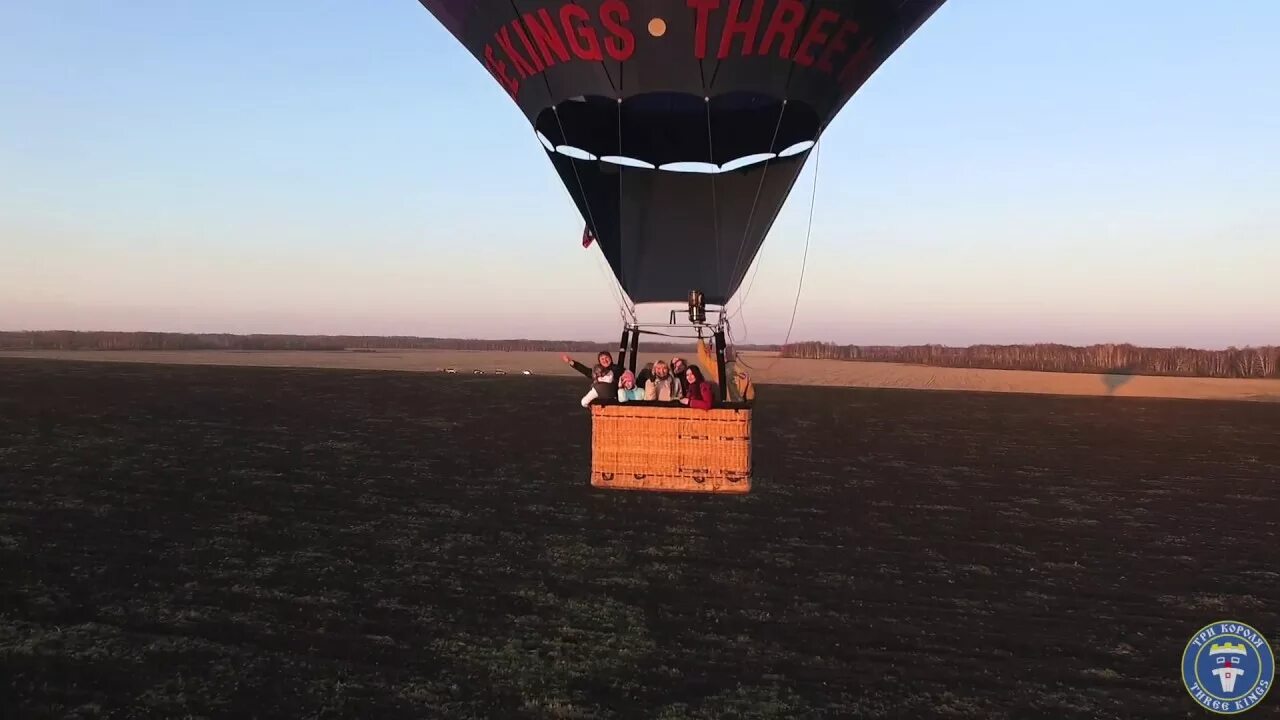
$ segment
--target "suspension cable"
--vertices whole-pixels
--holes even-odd
[[[619,210],[619,269],[621,276],[619,280],[620,286],[625,286],[626,267],[625,248],[625,224],[621,219],[621,212],[623,207],[624,197],[623,182],[627,171],[625,166],[618,165],[618,201],[617,206]],[[617,108],[618,156],[625,156],[623,149],[622,106],[623,102],[620,89],[616,104]],[[636,321],[635,305],[628,305],[627,309],[632,322]]]
[[[789,341],[794,324],[803,285],[812,230],[816,199],[820,162],[821,138],[819,138],[815,152],[815,167],[809,214],[807,224],[806,237],[799,280],[791,318],[783,345],[785,346]]]
[[[573,170],[582,202],[582,206],[586,209],[587,221],[595,241],[601,248],[601,257],[603,257],[603,247],[599,230],[577,166],[577,160],[571,156],[566,156]],[[614,300],[625,323],[628,314],[635,320],[635,308],[630,303],[626,292],[610,270],[607,274],[607,282]],[[547,92],[547,96],[563,141],[568,144],[569,140],[562,120],[559,115],[558,108],[547,73],[539,73]],[[514,21],[518,23],[523,22],[515,0],[510,0]],[[605,63],[600,60],[606,76],[620,99],[620,95]]]
[[[714,265],[716,274],[717,292],[723,293],[725,289],[722,280],[721,265],[722,257],[720,251],[720,230],[717,189],[717,178],[719,168],[715,160],[711,118],[710,97],[706,94],[704,101],[706,112],[709,156],[709,162],[717,167],[717,172],[711,174],[713,225],[715,248]]]
[[[793,329],[804,281],[807,259],[811,238],[816,201],[820,161],[821,137],[820,135],[815,145],[815,157],[814,174],[802,262],[798,284],[790,320],[786,334],[777,356],[764,371],[770,370],[782,358],[790,339]]]
[[[743,229],[743,235],[739,246],[739,250],[730,277],[731,282],[737,277],[746,247],[747,241],[763,187],[773,158],[769,158],[765,161],[749,213]],[[773,152],[785,113],[787,108],[788,100],[784,99],[780,108],[777,122],[768,147],[769,152]]]
[[[773,152],[784,114],[787,107],[790,85],[794,77],[796,67],[796,63],[791,63],[783,90],[783,104],[770,146],[768,151]],[[738,304],[737,310],[731,315],[730,319],[740,316],[757,274],[761,263],[759,254],[757,255],[756,262],[746,289]],[[753,217],[760,193],[771,162],[776,159],[776,155],[765,162],[765,166],[751,212]],[[749,217],[744,233],[743,243],[740,247],[739,256],[735,263],[733,275],[736,276],[741,262],[741,254],[745,247],[746,234],[750,227],[751,218]],[[808,0],[808,5],[805,9],[806,17],[813,8],[815,0]],[[779,203],[779,210],[785,202],[785,198]],[[719,66],[717,62],[716,73],[718,73]],[[715,73],[712,75],[714,84]]]

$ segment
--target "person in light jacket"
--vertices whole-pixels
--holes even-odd
[[[649,401],[668,402],[678,402],[682,396],[682,386],[676,377],[671,374],[668,365],[665,361],[659,361],[654,364],[653,374],[645,384],[645,399]]]
[[[636,386],[635,377],[632,371],[628,370],[622,373],[617,393],[618,401],[623,402],[641,400],[645,399],[644,390]]]

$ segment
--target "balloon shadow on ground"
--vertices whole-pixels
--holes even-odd
[[[1113,395],[1118,389],[1132,380],[1137,369],[1137,363],[1132,363],[1127,365],[1116,367],[1107,373],[1102,374],[1101,379],[1107,390],[1107,395]]]

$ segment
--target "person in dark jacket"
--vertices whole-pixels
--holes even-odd
[[[673,357],[671,363],[670,370],[672,375],[680,385],[681,389],[681,396],[686,396],[688,383],[686,375],[686,370],[688,366],[683,358],[679,357]]]
[[[704,379],[700,370],[697,366],[689,366],[685,372],[685,377],[687,381],[687,389],[684,397],[679,401],[691,408],[704,409],[711,409],[713,405],[713,395],[710,384]]]
[[[641,370],[636,373],[636,385],[642,389],[645,388],[649,380],[653,375],[655,367],[654,363],[647,363]]]
[[[613,363],[612,355],[606,351],[601,351],[598,355],[598,362],[594,367],[588,368],[584,365],[573,360],[566,354],[562,354],[563,361],[585,376],[592,380],[592,387],[580,402],[583,407],[588,407],[592,401],[598,398],[605,399],[616,399],[620,376]]]

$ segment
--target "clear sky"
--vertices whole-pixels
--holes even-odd
[[[485,71],[415,0],[273,0],[74,2],[13,1],[0,8],[0,328],[398,334],[615,339],[619,319],[599,252],[580,248],[581,220],[522,115]],[[1280,2],[1161,0],[950,0],[864,87],[823,136],[810,257],[792,340],[819,339],[848,343],[1113,342],[1211,347],[1280,341]],[[812,157],[758,259],[759,271],[734,326],[740,342],[781,342],[796,294],[815,163]]]

